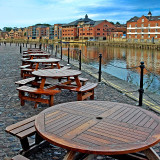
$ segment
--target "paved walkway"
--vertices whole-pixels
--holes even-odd
[[[6,125],[7,126],[37,114],[48,107],[47,105],[43,104],[39,105],[38,109],[34,109],[34,102],[28,102],[21,108],[20,103],[16,89],[17,86],[14,83],[15,81],[20,80],[20,71],[19,67],[21,64],[21,59],[20,61],[21,56],[19,46],[15,46],[15,44],[10,45],[8,44],[5,46],[4,44],[0,46],[0,105],[0,126],[3,130],[0,130],[0,159],[4,159],[6,160],[16,155],[21,148],[20,144],[18,139],[5,132]],[[99,83],[98,87],[95,90],[95,100],[104,100],[131,104],[135,106],[137,102],[118,91],[112,87],[103,83]],[[39,153],[38,151],[35,155],[28,157],[32,160],[51,160],[56,159],[61,160],[65,154],[66,150],[60,148],[49,144],[44,148],[39,148]],[[76,99],[76,93],[63,90],[60,94],[55,96],[55,100],[54,104],[57,104],[66,102],[75,101]],[[87,78],[93,82],[97,82],[97,79],[86,72],[82,72],[82,76]],[[112,160],[114,159],[104,156],[99,156],[95,159],[103,159]],[[160,154],[160,149],[159,144],[155,146],[156,151]],[[66,61],[61,61],[62,64],[66,65]],[[77,69],[76,67],[71,65],[72,69]],[[144,105],[143,108],[150,109]],[[25,46],[21,49],[26,50]]]

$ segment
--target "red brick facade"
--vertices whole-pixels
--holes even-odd
[[[149,15],[151,16],[143,16],[139,18],[138,17],[134,17],[130,19],[127,23],[127,38],[128,40],[132,40],[136,41],[139,40],[142,42],[144,42],[145,39],[148,42],[154,41],[158,41],[159,38],[160,40],[160,16],[153,16]]]

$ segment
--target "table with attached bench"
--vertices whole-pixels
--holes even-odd
[[[127,155],[129,160],[133,159],[154,160],[160,160],[159,156],[154,151],[151,147],[160,142],[160,117],[153,113],[138,107],[127,104],[105,101],[78,101],[76,102],[72,102],[60,104],[54,106],[46,109],[37,115],[35,122],[35,127],[39,135],[46,140],[51,143],[55,145],[59,146],[68,150],[68,152],[64,159],[67,160],[78,159],[78,157],[89,156],[86,158],[92,158],[96,155],[105,155],[114,156],[118,159],[124,160]],[[142,153],[138,152],[142,151]]]
[[[59,59],[51,58],[44,58],[42,59],[33,59],[27,60],[29,59],[24,60],[24,59],[22,60],[30,64],[30,67],[28,68],[21,69],[21,77],[26,78],[26,77],[30,77],[32,76],[32,72],[35,70],[38,70],[39,68],[39,64],[45,64],[43,65],[48,64],[50,65],[50,68],[55,68],[55,64],[59,70],[61,67],[59,63],[60,60]],[[32,66],[35,65],[35,67]]]
[[[19,98],[21,99],[21,103],[22,107],[25,103],[25,100],[33,101],[37,102],[35,103],[35,107],[36,109],[38,102],[50,104],[49,105],[49,106],[53,105],[53,97],[55,94],[60,92],[60,88],[61,89],[67,89],[78,93],[77,96],[77,100],[83,100],[89,97],[93,100],[94,98],[94,89],[97,85],[97,83],[87,83],[84,85],[81,84],[84,83],[84,80],[88,80],[89,79],[79,78],[79,76],[81,73],[80,71],[68,69],[62,69],[64,68],[61,69],[47,69],[34,71],[33,70],[32,75],[35,76],[35,82],[39,83],[39,87],[37,88],[35,88],[23,85],[23,86],[17,88],[18,91],[19,89]],[[57,81],[56,84],[50,85],[46,87],[45,86],[47,77],[48,78],[58,79],[60,81],[61,78],[68,78],[64,80],[66,81],[60,82]],[[49,100],[44,99],[40,98],[41,96],[42,95],[48,95],[50,96]],[[57,87],[59,90],[55,90]],[[71,76],[71,80],[70,78]]]

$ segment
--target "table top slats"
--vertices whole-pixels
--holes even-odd
[[[115,125],[108,123],[104,124],[103,122],[101,123],[99,123],[97,127],[98,128],[103,129],[108,131],[112,131],[110,132],[114,131],[114,132],[119,134],[120,132],[123,136],[124,135],[128,137],[132,137],[130,138],[134,137],[133,138],[138,140],[142,140],[147,139],[145,138],[149,135],[143,136],[145,135],[140,135],[139,132],[134,131],[136,130],[131,130],[134,132],[131,134],[130,135],[131,129],[127,129],[127,128],[116,125]]]
[[[71,123],[68,125],[64,127],[60,130],[61,132],[60,131],[59,136],[63,136],[69,132],[75,129],[80,126],[84,123],[88,122],[89,120],[89,118],[84,118],[86,119],[77,119],[79,120],[72,122],[74,123]],[[56,134],[58,131],[55,131]],[[70,127],[67,127],[68,126]]]
[[[60,136],[60,135],[62,131],[63,136],[66,132],[66,134],[71,131],[72,130],[73,130],[79,126],[83,124],[81,122],[83,119],[83,123],[85,119],[81,117],[82,118],[78,118],[74,117],[74,118],[71,117],[68,121],[68,119],[62,123],[58,125],[53,127],[50,131],[51,132],[52,132],[57,135]],[[76,126],[73,125],[77,124],[76,125]],[[68,132],[66,131],[67,129],[68,131]],[[87,123],[87,120],[86,121]],[[66,127],[67,126],[69,127]]]
[[[152,130],[152,129],[144,127],[137,126],[135,125],[122,122],[113,120],[111,119],[107,119],[106,122],[109,123],[115,124],[119,126],[122,126],[129,129],[133,129],[134,131],[138,131],[141,133],[139,134],[144,134],[145,135],[153,131]]]
[[[52,125],[48,126],[46,126],[46,131],[52,132],[57,130],[62,127],[68,124],[69,123],[70,123],[75,120],[79,118],[74,116],[69,115],[65,115],[62,120],[62,118],[61,117],[61,121],[56,120],[53,124],[52,122]]]
[[[150,112],[139,107],[134,106],[120,103],[104,101],[76,101],[62,104],[58,104],[43,111],[36,117],[35,123],[36,129],[41,136],[48,141],[63,148],[70,150],[84,153],[95,154],[104,154],[108,155],[123,154],[132,153],[144,150],[154,145],[160,141],[160,119],[157,115]]]

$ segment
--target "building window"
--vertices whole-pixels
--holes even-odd
[[[157,34],[155,34],[155,38],[157,38]]]
[[[157,32],[157,29],[155,29],[155,32]]]
[[[97,28],[97,30],[100,30],[100,28]]]
[[[144,22],[144,19],[142,19],[142,22]]]
[[[150,29],[148,29],[148,32],[150,32]]]
[[[129,35],[129,38],[131,38],[131,35]]]
[[[141,27],[144,27],[144,24],[142,24]]]
[[[131,30],[128,31],[131,32]]]
[[[148,27],[150,27],[150,24],[148,24]]]
[[[134,31],[137,32],[137,29]]]
[[[141,37],[144,38],[144,35],[142,33]]]
[[[135,24],[135,27],[137,27],[137,24]]]
[[[131,27],[131,24],[128,26]]]
[[[135,38],[137,38],[137,34],[135,34]]]
[[[148,34],[148,38],[150,38],[150,34]]]
[[[144,32],[144,29],[142,29],[142,32]]]
[[[156,23],[156,26],[158,26],[158,23]]]
[[[97,33],[97,35],[100,35],[100,33]]]

